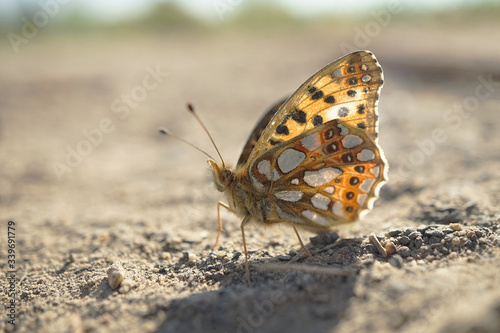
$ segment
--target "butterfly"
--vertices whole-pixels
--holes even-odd
[[[227,194],[228,204],[219,201],[217,206],[219,227],[216,244],[222,230],[220,208],[224,207],[242,218],[240,226],[244,245],[246,274],[249,280],[248,256],[244,228],[251,221],[261,225],[270,225],[278,223],[286,223],[292,226],[299,239],[302,248],[309,254],[303,244],[297,231],[297,227],[320,233],[328,230],[334,226],[351,222],[364,215],[371,209],[383,184],[387,181],[388,164],[378,143],[378,101],[383,82],[382,69],[374,55],[368,51],[358,51],[337,59],[320,70],[299,87],[290,97],[271,108],[257,124],[252,132],[234,169],[224,163],[211,159],[207,161],[211,168],[216,189]]]

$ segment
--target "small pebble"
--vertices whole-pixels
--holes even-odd
[[[113,289],[117,289],[121,284],[125,277],[125,271],[119,262],[114,262],[107,271],[108,276],[108,280],[109,286]]]
[[[423,239],[421,237],[417,237],[415,240],[415,247],[416,249],[420,249],[423,243]]]
[[[404,263],[404,261],[400,254],[396,254],[392,256],[387,261],[394,267],[398,268],[402,268]]]
[[[362,263],[362,264],[366,266],[370,266],[374,264],[375,262],[375,258],[371,257],[369,257],[365,259]]]
[[[389,236],[391,237],[395,237],[400,235],[403,231],[399,229],[394,229],[396,230],[390,230],[388,233]]]
[[[436,237],[440,238],[444,237],[444,233],[442,231],[435,229],[430,229],[425,232],[425,235],[432,237]]]
[[[409,256],[410,256],[411,252],[409,248],[406,246],[401,246],[397,251],[397,252],[401,257],[405,258]]]
[[[417,227],[417,231],[423,234],[427,229],[431,228],[431,226],[422,225],[422,226]]]
[[[164,251],[160,253],[160,259],[165,260],[173,259],[172,258],[172,256],[170,252],[168,252]]]
[[[435,244],[437,244],[441,242],[441,239],[437,237],[433,236],[429,238],[428,242],[430,245]]]
[[[413,240],[422,235],[421,234],[421,233],[414,231],[412,232],[407,236],[412,240]]]
[[[336,233],[323,233],[319,235],[311,238],[310,239],[311,243],[317,247],[321,248],[334,243],[341,237]]]
[[[133,284],[133,282],[131,280],[127,279],[122,282],[120,287],[118,291],[121,294],[125,294],[129,292]]]
[[[411,241],[409,237],[407,236],[402,236],[398,238],[398,244],[403,245],[408,245],[410,242]]]
[[[397,252],[397,249],[394,243],[393,242],[389,242],[385,245],[385,249],[387,253],[387,255],[391,256]]]
[[[452,223],[450,224],[449,225],[449,226],[452,230],[457,231],[461,231],[462,229],[462,225],[458,223]]]
[[[454,246],[459,246],[461,242],[460,239],[461,238],[455,237],[451,240],[451,244]]]

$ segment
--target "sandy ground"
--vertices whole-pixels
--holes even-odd
[[[354,29],[281,32],[275,34],[223,32],[203,36],[186,34],[147,36],[34,38],[16,54],[5,44],[0,50],[0,172],[1,270],[7,273],[7,221],[15,221],[15,278],[16,306],[15,329],[20,332],[364,332],[500,332],[500,194],[500,112],[500,44],[490,40],[500,32],[497,24],[484,23],[464,26],[427,26],[393,23],[358,48],[374,51],[385,70],[385,83],[380,102],[380,141],[390,164],[390,178],[372,212],[363,220],[320,237],[302,232],[306,245],[323,265],[304,257],[293,231],[286,227],[263,229],[251,225],[247,230],[252,283],[246,284],[238,217],[223,213],[225,231],[216,250],[210,251],[217,231],[216,202],[223,199],[213,188],[203,154],[157,133],[158,127],[165,126],[214,154],[203,132],[185,110],[185,103],[191,100],[211,131],[226,161],[236,161],[245,139],[261,114],[272,104],[298,87],[309,75],[342,54],[340,43],[356,44]],[[374,234],[390,253],[385,258],[368,239]],[[5,305],[11,300],[7,279],[0,292]],[[14,331],[4,314],[0,329]],[[111,289],[107,271],[114,274],[115,289]],[[120,100],[134,95],[129,106]]]

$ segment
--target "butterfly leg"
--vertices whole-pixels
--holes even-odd
[[[250,220],[250,215],[248,215],[243,218],[243,219],[240,226],[241,230],[243,243],[245,259],[245,267],[246,275],[249,285],[250,283],[250,272],[248,262],[248,252],[247,250],[245,236],[244,231],[244,227]]]
[[[318,261],[318,259],[314,258],[310,252],[308,251],[303,242],[297,229],[295,225],[291,220],[287,219],[278,219],[274,220],[267,220],[264,222],[269,223],[283,223],[285,222],[291,224],[292,227],[298,239],[302,249],[303,249],[306,255],[310,258],[315,261]]]
[[[215,244],[212,246],[212,250],[214,250],[217,245],[218,244],[221,232],[225,230],[222,228],[222,224],[220,212],[220,208],[221,206],[232,212],[232,209],[226,203],[218,201],[217,206],[218,224],[218,232],[216,238]]]

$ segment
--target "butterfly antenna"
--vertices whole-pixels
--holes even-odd
[[[209,154],[198,147],[194,145],[188,141],[183,138],[176,135],[166,129],[162,128],[160,128],[159,131],[160,133],[174,138],[175,139],[180,141],[190,146],[199,151],[211,159],[214,160],[214,158],[209,155]]]
[[[187,107],[188,109],[198,122],[204,130],[208,136],[212,143],[216,151],[219,156],[222,163],[223,167],[225,167],[225,164],[221,154],[208,130],[204,124],[198,116],[192,104],[188,102]]]

